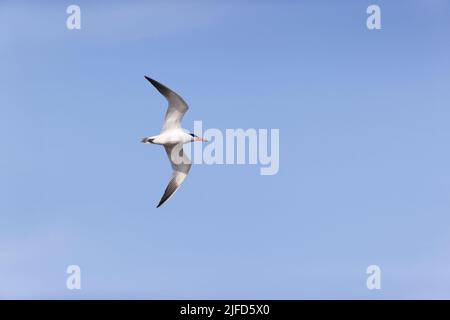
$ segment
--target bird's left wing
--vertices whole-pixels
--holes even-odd
[[[181,128],[181,122],[184,115],[188,111],[188,106],[181,96],[176,93],[164,85],[155,80],[145,76],[146,79],[167,99],[168,103],[168,107],[165,115],[164,122],[162,130],[163,132],[167,130]]]
[[[172,166],[173,172],[171,178],[159,203],[156,208],[158,208],[165,202],[174,194],[183,182],[187,176],[191,167],[191,161],[184,153],[182,144],[179,144],[171,146],[164,146],[165,149]]]

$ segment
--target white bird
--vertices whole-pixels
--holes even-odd
[[[173,170],[172,176],[157,207],[158,208],[174,194],[183,182],[187,176],[191,167],[191,160],[183,153],[183,144],[196,141],[208,141],[202,137],[199,137],[181,127],[181,122],[184,115],[188,109],[187,103],[176,93],[167,87],[153,79],[146,76],[145,77],[168,101],[168,108],[166,112],[163,127],[159,135],[143,138],[140,142],[145,143],[163,145],[167,154]]]

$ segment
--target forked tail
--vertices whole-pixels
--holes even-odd
[[[142,138],[141,142],[144,143],[153,143],[154,137],[144,137],[146,138]]]

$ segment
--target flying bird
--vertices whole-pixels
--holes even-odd
[[[188,106],[181,96],[162,84],[155,80],[145,76],[145,79],[149,81],[168,101],[168,107],[165,116],[162,130],[159,135],[146,137],[141,140],[142,143],[163,145],[170,161],[173,172],[170,180],[161,199],[157,206],[157,208],[166,202],[178,189],[186,178],[191,167],[191,160],[183,153],[183,144],[198,141],[207,141],[205,138],[197,136],[181,127],[181,122],[184,115],[188,111]]]

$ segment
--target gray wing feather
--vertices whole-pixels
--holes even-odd
[[[172,176],[158,205],[157,204],[157,208],[167,201],[178,189],[181,185],[187,176],[191,167],[191,161],[184,153],[182,144],[178,144],[173,146],[164,146],[165,149],[172,166],[173,170]]]
[[[167,87],[155,80],[145,76],[146,79],[167,99],[169,104],[165,115],[164,124],[162,130],[163,131],[176,128],[181,128],[181,122],[184,115],[188,111],[188,106],[181,96],[176,93]]]

